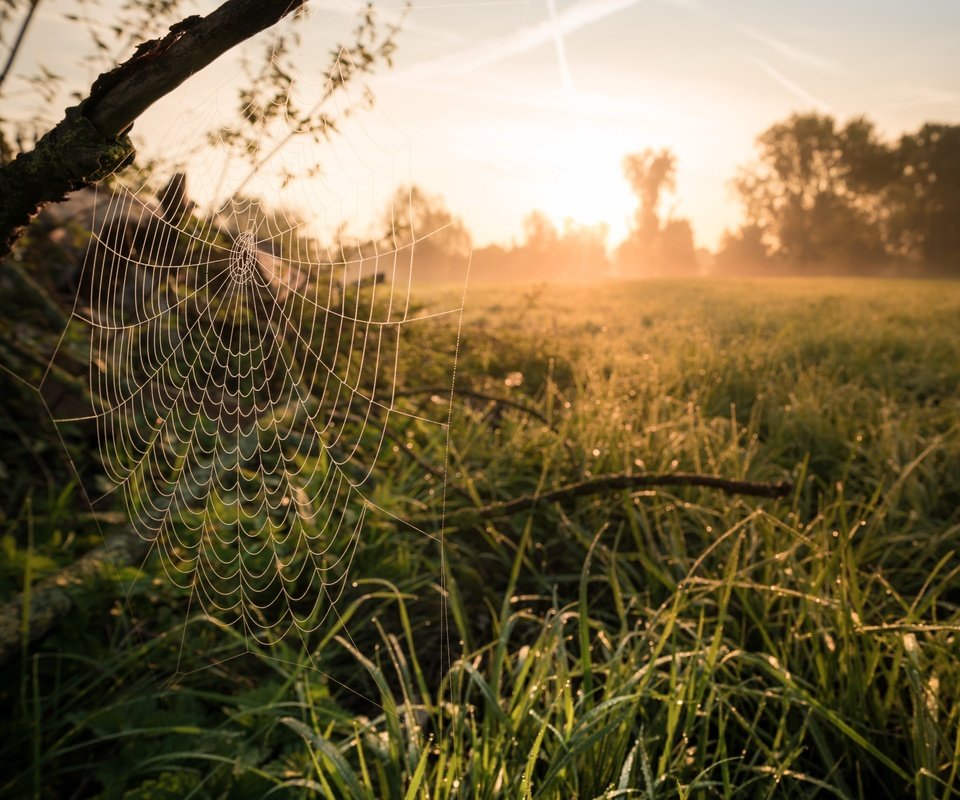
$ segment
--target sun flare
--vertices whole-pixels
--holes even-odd
[[[561,230],[567,220],[584,226],[605,225],[608,231],[607,242],[612,245],[625,237],[637,202],[623,176],[621,161],[627,146],[621,137],[608,131],[575,130],[533,137],[530,146],[539,176],[538,206]]]

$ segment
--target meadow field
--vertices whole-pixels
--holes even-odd
[[[5,666],[0,691],[0,795],[13,798],[364,798],[368,800],[535,798],[952,798],[960,793],[960,285],[949,281],[785,280],[643,281],[581,286],[472,287],[467,293],[450,433],[413,426],[377,467],[377,503],[407,517],[419,513],[403,500],[426,481],[445,493],[446,521],[417,517],[431,536],[405,536],[383,519],[365,529],[338,615],[303,648],[288,642],[238,655],[238,633],[193,609],[154,564],[107,571],[87,583],[69,618]],[[33,497],[4,522],[2,586],[8,600],[97,544],[100,536],[69,486],[59,493]],[[720,486],[631,484],[632,477],[678,472],[790,487],[783,498],[727,492]],[[403,355],[431,386],[431,348],[450,348],[450,342],[414,341]]]

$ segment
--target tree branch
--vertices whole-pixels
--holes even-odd
[[[129,60],[97,79],[86,102],[86,114],[100,132],[109,137],[120,135],[151,105],[238,44],[269,27],[304,4],[305,0],[228,0],[206,17],[192,16],[171,27],[170,32],[162,38],[141,44]]]
[[[141,44],[130,59],[96,80],[86,101],[67,111],[65,118],[39,140],[34,148],[0,168],[0,260],[6,256],[34,214],[47,202],[62,199],[66,193],[101,180],[133,159],[134,150],[126,134],[133,122],[152,104],[239,43],[270,26],[304,4],[305,0],[228,0],[206,17],[193,16],[173,26],[165,37]]]

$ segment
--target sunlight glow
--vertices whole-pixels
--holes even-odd
[[[620,241],[626,234],[636,202],[623,176],[621,162],[628,145],[621,136],[608,130],[587,129],[559,130],[530,129],[525,132],[523,149],[529,161],[529,179],[537,188],[533,205],[544,212],[562,231],[565,220],[570,219],[580,225],[606,225],[609,231],[607,239],[608,245]]]

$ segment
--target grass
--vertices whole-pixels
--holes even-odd
[[[622,492],[579,499],[446,531],[444,584],[437,543],[380,520],[367,529],[338,618],[303,645],[284,641],[244,656],[241,635],[194,611],[159,575],[128,570],[94,585],[71,621],[4,674],[0,793],[12,797],[193,798],[654,798],[948,798],[960,796],[960,340],[960,285],[930,282],[784,281],[767,283],[677,282],[470,292],[458,385],[527,404],[546,419],[474,398],[458,404],[450,434],[448,507],[483,505],[607,473],[697,471],[756,480],[793,479],[797,489],[784,501],[730,498],[708,490]],[[379,472],[378,500],[403,510],[443,458],[443,433],[411,425],[408,453],[390,449]],[[18,563],[41,572],[62,541],[63,509],[35,504],[29,518],[39,540],[27,559],[9,542]],[[418,360],[437,342],[407,347]]]

